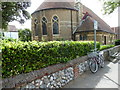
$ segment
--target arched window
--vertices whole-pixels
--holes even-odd
[[[34,24],[35,36],[38,36],[39,31],[38,33],[39,30],[38,29],[38,22],[36,18],[34,21]]]
[[[46,27],[47,20],[44,16],[42,19],[42,31],[43,35],[47,35],[47,25]]]
[[[57,16],[54,16],[52,20],[53,24],[53,34],[59,34],[59,28],[58,21],[59,21]]]

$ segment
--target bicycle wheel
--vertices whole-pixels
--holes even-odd
[[[94,59],[96,58],[91,58],[89,61],[89,66],[90,70],[92,73],[96,73],[98,70],[98,65],[96,60]]]
[[[104,56],[102,54],[100,57],[100,67],[103,68],[105,63],[104,62]]]

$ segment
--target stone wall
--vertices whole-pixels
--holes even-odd
[[[38,79],[35,80],[30,83],[29,83],[26,85],[22,87],[23,89],[23,87],[26,88],[58,88],[63,86],[72,80],[73,80],[74,76],[73,72],[73,68],[71,67],[67,68],[62,70],[49,75],[43,76],[42,78]]]
[[[118,46],[116,46],[112,48],[105,50],[103,50],[105,59],[111,61],[111,51],[113,55],[114,54],[117,52],[120,52],[120,45]]]
[[[35,80],[34,80],[31,82],[21,87],[22,88],[60,88],[67,84],[68,83],[72,80],[76,78],[80,75],[87,70],[88,70],[88,62],[86,61],[84,62],[83,62],[76,64],[73,68],[72,66],[56,72],[49,75],[46,75],[41,78],[39,78]]]
[[[22,74],[12,77],[4,79],[2,81],[3,88],[60,88],[67,84],[68,83],[72,80],[76,79],[79,75],[83,74],[85,71],[89,70],[88,65],[87,56],[82,56],[84,57],[80,57],[70,61],[66,63],[62,63],[50,66],[47,67],[42,69],[30,72],[31,73]],[[120,46],[116,46],[116,47],[109,49],[105,50],[104,49],[104,54],[105,60],[109,60],[109,50],[111,50],[111,49],[116,51],[120,52]]]
[[[82,56],[84,57],[77,58],[66,63],[62,63],[50,66],[47,67],[42,69],[30,72],[31,73],[22,74],[12,77],[4,79],[2,82],[3,88],[59,88],[70,82],[72,80],[76,78],[86,70],[87,70],[88,66],[87,68],[87,56]]]

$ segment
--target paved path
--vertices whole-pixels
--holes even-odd
[[[68,84],[62,88],[118,88],[120,85],[118,83],[118,64],[119,62],[114,63],[107,61],[105,63],[105,67],[101,69],[99,69],[99,71],[97,73],[93,74],[89,71],[85,72],[86,73],[80,76],[76,79],[72,81]],[[120,64],[119,65],[120,67]]]

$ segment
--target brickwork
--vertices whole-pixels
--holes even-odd
[[[106,44],[113,44],[115,39],[116,39],[114,34],[107,33],[103,32],[97,32],[96,39],[96,40],[102,44],[105,44],[105,36],[106,38]],[[84,36],[86,34],[87,36],[87,40],[94,40],[94,33],[93,32],[89,32],[89,33],[81,33],[76,35],[76,40],[80,40],[79,34],[80,35]]]
[[[40,41],[44,40],[48,41],[57,40],[77,40],[79,41],[80,39],[78,33],[81,34],[86,34],[88,36],[87,40],[94,40],[94,34],[91,35],[93,36],[89,36],[91,31],[92,33],[94,29],[94,25],[93,20],[97,20],[98,24],[98,31],[100,31],[96,33],[100,34],[99,33],[102,35],[97,36],[97,41],[98,41],[103,44],[111,44],[114,42],[111,40],[115,40],[116,38],[116,36],[113,30],[100,18],[91,10],[85,6],[81,4],[79,5],[81,6],[77,5],[80,7],[80,10],[73,9],[75,3],[74,3],[70,5],[74,5],[70,8],[66,8],[71,4],[66,4],[68,3],[64,2],[64,7],[62,3],[61,5],[59,2],[58,6],[60,7],[62,6],[64,8],[56,8],[56,4],[50,3],[46,3],[44,2],[37,10],[39,11],[35,11],[32,15],[32,26],[33,36],[33,40],[37,40],[35,38],[34,20],[37,19],[39,23],[39,33],[38,40]],[[58,22],[59,26],[59,34],[57,35],[53,35],[53,24],[52,20],[53,16],[57,16],[59,20]],[[46,17],[47,21],[47,36],[43,36],[42,33],[42,26],[41,19],[44,17]],[[84,16],[86,12],[91,16],[89,17],[83,22],[81,26],[79,26],[79,25],[81,21],[80,21]],[[75,34],[73,34],[73,31],[76,30]],[[85,32],[80,32],[83,31]]]
[[[79,70],[78,65],[75,65],[74,68],[74,72],[73,70],[74,74],[74,79],[76,79],[79,75]]]
[[[43,39],[48,41],[60,39],[69,40],[73,39],[72,38],[72,34],[71,36],[72,31],[71,27],[75,28],[76,27],[78,23],[77,22],[77,11],[64,9],[50,9],[52,10],[48,10],[40,11],[32,15],[32,28],[33,36],[33,40],[37,40],[35,39],[35,35],[34,32],[35,34],[34,25],[34,21],[36,18],[39,22],[39,34],[38,38],[39,36],[38,40],[41,41]],[[53,23],[52,22],[52,18],[53,16],[57,16],[59,19],[59,23],[58,21],[59,27],[59,34],[57,35],[53,35],[52,27]],[[42,17],[46,17],[47,21],[47,33],[48,33],[46,37],[42,35],[42,26],[41,19]],[[72,21],[71,19],[72,16]]]

